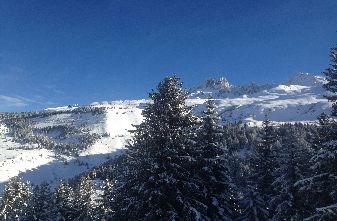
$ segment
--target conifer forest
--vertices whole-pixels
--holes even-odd
[[[104,220],[121,221],[150,221],[154,220],[189,221],[218,221],[222,220],[245,221],[262,221],[266,220],[285,221],[337,221],[337,48],[332,48],[330,56],[331,60],[330,65],[324,72],[326,79],[324,97],[332,104],[332,112],[322,113],[314,124],[294,123],[274,124],[266,114],[262,126],[250,126],[241,122],[228,122],[220,117],[216,110],[213,97],[209,96],[200,115],[196,116],[193,112],[193,107],[186,104],[187,92],[183,87],[180,78],[176,75],[163,79],[149,94],[150,101],[142,111],[143,119],[132,132],[132,136],[122,154],[71,179],[65,180],[54,186],[46,182],[36,185],[19,177],[14,177],[7,182],[0,203],[0,220],[19,221],[79,220],[84,221]]]

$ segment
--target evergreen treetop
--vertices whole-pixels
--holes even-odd
[[[192,152],[192,133],[191,129],[195,126],[195,119],[192,114],[191,107],[187,106],[185,101],[187,96],[186,92],[181,87],[180,79],[174,76],[166,78],[158,84],[157,90],[150,93],[150,98],[154,101],[147,106],[143,112],[144,120],[141,124],[137,126],[132,140],[126,152],[127,158],[125,168],[116,185],[115,203],[114,204],[115,218],[118,220],[198,220],[200,216],[199,207],[203,206],[199,203],[196,196],[197,186],[192,180],[191,166],[194,161],[194,155]]]
[[[331,103],[332,101],[332,111],[331,115],[334,117],[337,117],[337,47],[331,49],[331,53],[330,56],[331,60],[330,67],[326,69],[323,73],[324,74],[325,74],[327,82],[324,86],[328,92],[329,93],[325,96]]]
[[[200,182],[204,193],[204,198],[203,203],[207,206],[206,217],[210,220],[232,220],[232,211],[231,200],[233,196],[233,186],[232,181],[229,175],[228,156],[227,150],[223,144],[223,129],[218,123],[219,118],[216,111],[213,99],[210,96],[206,102],[205,101],[206,107],[201,118],[201,123],[197,131],[197,139],[196,148],[199,154],[196,160],[196,171],[198,182]]]

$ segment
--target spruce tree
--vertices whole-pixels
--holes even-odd
[[[32,195],[29,201],[28,209],[29,217],[28,219],[32,221],[35,220],[39,221],[46,220],[44,221],[51,220],[55,220],[56,218],[56,211],[54,198],[52,194],[48,183],[46,182],[41,183],[41,184],[34,187]]]
[[[79,220],[88,221],[93,220],[94,214],[94,205],[92,196],[94,191],[92,182],[89,178],[85,176],[81,176],[78,184],[74,192],[73,206],[74,210],[73,217],[74,220]]]
[[[69,185],[69,184],[62,181],[61,181],[57,188],[56,187],[55,196],[55,205],[57,210],[57,214],[58,220],[64,221],[66,220],[70,220],[72,219],[74,215],[73,214],[75,213],[73,204],[74,198],[74,194],[73,190]]]
[[[337,48],[333,48],[331,52],[331,63],[329,68],[324,73],[326,76],[327,83],[324,85],[328,93],[326,97],[332,104],[331,118],[324,121],[326,123],[320,125],[320,129],[326,133],[324,136],[321,136],[321,140],[314,156],[311,158],[311,176],[305,179],[299,180],[298,185],[306,196],[311,199],[308,204],[312,206],[313,210],[311,216],[306,220],[337,220],[337,144],[337,120],[336,122],[337,113]]]
[[[286,133],[280,149],[278,157],[279,163],[275,173],[275,180],[272,185],[273,189],[275,193],[271,201],[275,208],[275,210],[272,215],[272,219],[277,221],[290,220],[302,220],[308,212],[308,208],[305,205],[305,201],[297,186],[295,185],[297,181],[307,176],[309,165],[308,163],[311,156],[311,150],[310,146],[303,138],[301,132],[291,125],[287,125],[287,133]]]
[[[182,88],[179,78],[174,76],[166,78],[159,83],[157,90],[150,93],[150,97],[154,103],[149,104],[143,111],[144,120],[141,124],[137,126],[132,140],[126,151],[127,161],[122,175],[117,177],[114,200],[114,211],[116,220],[202,220],[202,213],[203,205],[199,201],[197,196],[200,191],[197,184],[193,182],[192,166],[195,162],[191,139],[192,135],[192,130],[195,125],[195,119],[192,114],[191,107],[186,106],[186,101],[187,93]]]
[[[113,204],[113,186],[114,188],[113,180],[109,180],[107,179],[103,181],[101,188],[102,193],[102,197],[101,202],[98,208],[96,213],[96,217],[100,220],[109,220],[113,219],[113,210],[112,212]]]
[[[197,173],[201,182],[205,199],[203,203],[207,206],[207,217],[211,220],[232,220],[232,210],[231,206],[233,194],[233,185],[229,176],[228,159],[226,148],[223,144],[223,129],[218,123],[219,118],[215,109],[214,101],[210,97],[206,102],[206,107],[201,118],[201,124],[197,131],[197,149],[199,153],[196,159],[198,165],[196,173]]]
[[[29,182],[22,182],[21,178],[15,177],[8,181],[5,187],[4,194],[2,198],[2,202],[0,205],[0,219],[4,221],[11,221],[28,220],[28,212],[27,208],[31,194],[30,186]]]
[[[260,206],[263,200],[265,202],[264,210],[271,211],[271,206],[270,201],[273,194],[272,184],[274,181],[274,173],[277,164],[276,157],[275,144],[277,140],[274,131],[273,127],[270,121],[266,118],[263,122],[262,127],[258,136],[257,143],[254,148],[250,157],[250,167],[251,173],[249,179],[250,190],[254,190],[258,193],[254,193],[253,196],[259,200]],[[271,212],[268,213],[271,214]]]
[[[270,195],[272,191],[271,184],[273,183],[274,179],[273,173],[276,167],[277,162],[276,159],[276,155],[275,144],[277,140],[273,127],[270,121],[266,118],[263,122],[262,127],[257,139],[257,143],[253,151],[251,159],[252,179],[256,184],[257,190],[266,195]]]
[[[262,195],[258,192],[257,193],[256,189],[251,186],[247,186],[245,192],[245,196],[241,203],[242,207],[242,211],[240,215],[237,219],[237,220],[242,221],[257,221],[268,220],[269,212],[266,208],[266,202]]]
[[[331,52],[330,56],[331,60],[330,67],[326,69],[323,73],[326,77],[327,82],[324,86],[326,89],[328,93],[325,97],[332,103],[332,114],[331,112],[332,117],[337,117],[337,47],[331,50]]]
[[[323,148],[326,142],[329,141],[330,138],[329,138],[332,121],[331,117],[325,113],[322,113],[318,118],[318,120],[317,133],[314,134],[312,148],[316,151],[318,151]]]

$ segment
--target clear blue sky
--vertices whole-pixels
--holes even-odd
[[[187,87],[196,85],[210,76],[217,77],[226,76],[233,85],[253,81],[261,83],[268,82],[279,82],[298,72],[319,73],[328,66],[329,48],[337,44],[337,0],[294,0],[290,1],[262,0],[253,1],[249,0],[190,1],[178,0],[163,1],[159,0],[149,1],[110,0],[88,1],[83,0],[73,1],[33,0],[26,1],[2,0],[0,4],[0,111],[16,111],[40,109],[46,107],[106,100],[147,98],[147,94],[163,77],[178,72]]]

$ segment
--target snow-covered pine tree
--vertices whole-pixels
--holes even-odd
[[[210,96],[206,102],[206,108],[203,112],[200,126],[197,130],[197,144],[196,144],[198,153],[197,158],[197,167],[196,173],[201,182],[202,187],[204,190],[204,195],[205,199],[203,203],[207,206],[207,218],[210,220],[232,220],[232,210],[233,184],[229,175],[228,158],[226,148],[223,144],[223,129],[218,123],[219,118],[215,109],[214,102]]]
[[[277,165],[276,155],[275,144],[277,140],[274,130],[273,126],[271,125],[271,121],[266,117],[262,124],[262,128],[260,133],[257,139],[257,143],[253,151],[251,161],[252,177],[256,185],[258,190],[265,195],[270,195],[273,191],[271,185],[273,183],[274,179],[273,173]]]
[[[326,148],[330,150],[334,156],[330,155],[330,158],[334,158],[336,160],[332,162],[336,162],[337,158],[336,156],[337,148],[337,47],[336,47],[331,50],[331,62],[330,66],[324,73],[326,77],[327,82],[324,86],[326,89],[328,93],[325,97],[332,103],[332,107],[330,123],[330,129],[328,138],[327,139],[331,142],[326,142],[327,147]],[[337,169],[336,166],[335,169]]]
[[[31,194],[30,186],[29,182],[22,182],[21,178],[15,177],[8,181],[5,187],[4,194],[2,198],[2,203],[0,203],[0,220],[7,221],[13,221],[28,220],[27,208]]]
[[[323,113],[318,117],[318,121],[319,125],[317,127],[317,133],[314,134],[313,140],[312,147],[315,151],[320,151],[318,150],[322,149],[326,142],[330,139],[329,137],[332,121],[331,117],[325,113]]]
[[[100,220],[112,220],[113,218],[113,210],[112,212],[113,204],[113,189],[114,185],[113,180],[105,179],[107,180],[104,180],[101,186],[102,196],[101,202],[99,206],[96,211],[96,218],[98,218]]]
[[[197,196],[201,194],[193,180],[192,167],[195,163],[194,154],[192,148],[191,133],[192,129],[195,125],[195,119],[192,114],[191,108],[185,104],[187,95],[185,91],[181,86],[180,79],[175,76],[166,78],[159,83],[157,90],[150,93],[150,98],[154,101],[146,107],[143,112],[144,119],[142,123],[136,127],[133,139],[126,152],[127,159],[123,174],[117,178],[114,201],[115,220],[203,220],[201,212],[202,205],[198,200]]]
[[[251,154],[249,161],[251,173],[249,179],[250,190],[254,190],[258,192],[251,195],[258,199],[260,206],[263,200],[265,204],[264,210],[270,211],[271,207],[270,201],[273,194],[272,184],[274,181],[274,176],[273,174],[276,168],[277,164],[275,146],[277,139],[270,121],[267,116],[263,122],[262,127],[258,135],[257,142]],[[262,214],[258,216],[262,216]]]
[[[272,215],[272,220],[278,221],[293,220],[302,220],[308,212],[308,208],[305,207],[304,198],[295,184],[298,180],[307,177],[309,165],[308,163],[312,155],[310,145],[304,140],[300,130],[296,127],[292,125],[286,125],[287,128],[286,133],[283,138],[284,139],[280,148],[278,156],[279,165],[275,172],[275,180],[272,185],[276,194],[273,197],[271,202],[274,206],[275,210]]]
[[[308,178],[299,181],[298,184],[304,192],[310,195],[313,200],[309,203],[315,208],[312,215],[306,220],[317,220],[321,221],[330,220],[337,220],[337,146],[337,70],[337,48],[333,48],[331,52],[331,63],[329,68],[324,73],[328,82],[324,85],[328,93],[326,97],[332,104],[331,121],[328,128],[327,133],[322,142],[322,147],[316,151],[316,154],[312,157],[311,162],[312,176]]]
[[[33,189],[33,193],[29,201],[28,210],[28,220],[34,221],[34,220],[38,221],[42,221],[55,220],[56,218],[56,213],[55,202],[48,183],[44,182],[39,185],[35,186]]]
[[[241,203],[243,208],[241,213],[239,217],[235,220],[242,221],[261,221],[268,220],[269,212],[266,208],[266,204],[265,200],[260,193],[256,191],[256,189],[251,186],[247,186],[245,192],[245,196]]]
[[[332,103],[332,114],[331,112],[332,117],[337,117],[337,47],[333,48],[332,48],[330,56],[331,60],[330,67],[326,69],[323,73],[326,77],[327,82],[324,86],[328,93],[328,94],[324,96]]]
[[[95,207],[94,202],[92,197],[94,193],[93,184],[89,177],[83,176],[81,176],[78,184],[74,192],[73,209],[74,207],[73,220],[75,220],[88,221],[93,220]]]
[[[57,220],[63,221],[70,220],[71,220],[75,211],[74,210],[73,202],[74,200],[74,194],[73,190],[69,185],[69,184],[62,181],[61,181],[57,188],[56,187],[55,196],[55,204],[57,211]]]

